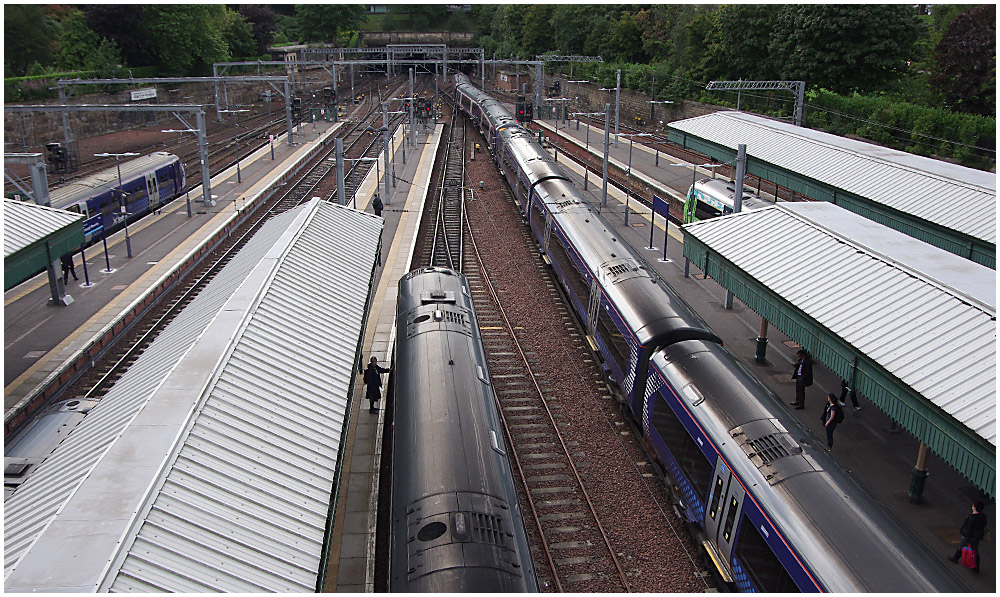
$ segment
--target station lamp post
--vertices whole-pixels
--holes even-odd
[[[588,122],[585,137],[586,140],[585,145],[586,146],[585,153],[586,158],[585,167],[584,191],[588,189],[589,167],[589,161],[590,157],[589,148],[589,132],[591,127]],[[578,116],[577,117],[578,124],[580,116],[604,116],[604,112],[592,112],[588,113],[576,113],[572,115]]]
[[[226,110],[219,110],[220,113],[234,113],[234,143],[236,151],[237,183],[242,183],[241,177],[239,148],[237,130],[237,114],[243,112],[249,112],[249,109],[230,109]]]
[[[652,105],[672,104],[672,101],[662,100],[652,100],[648,102]],[[659,117],[659,110],[657,110],[657,132],[661,132],[663,121]],[[658,160],[658,150],[659,146],[657,142],[654,146],[656,153],[655,166],[659,167]]]
[[[123,153],[110,153],[94,154],[94,157],[114,157],[115,159],[119,185],[118,191],[122,196],[122,204],[121,209],[124,214],[124,226],[126,238],[127,257],[132,259],[132,251],[127,223],[128,216],[127,203],[127,195],[124,191],[121,177],[119,157],[130,157],[139,156],[139,153],[125,152]]]
[[[636,137],[650,136],[646,133],[634,133],[630,134],[626,134],[629,138],[630,142],[628,163],[626,181],[626,192],[625,213],[624,220],[626,225],[628,225],[629,209],[629,201],[631,192],[630,187],[631,166],[633,145],[635,136]]]
[[[572,84],[578,84],[589,83],[589,80],[567,80],[567,85]],[[575,97],[576,101],[577,99],[576,106],[579,110],[579,97],[578,93]],[[576,130],[579,130],[579,119],[578,117],[577,122]]]
[[[166,130],[161,130],[162,133],[180,133],[181,145],[183,144],[183,133],[198,133],[198,131],[194,129],[170,129]],[[192,212],[189,195],[189,186],[185,177],[185,193],[187,214],[188,218],[192,217]],[[183,165],[183,155],[181,155],[181,160]]]
[[[560,114],[556,114],[555,123],[554,161],[558,163],[558,147]],[[547,98],[543,101],[550,102],[562,102],[562,107],[563,117],[565,114],[565,103],[569,98],[562,97],[560,98]]]

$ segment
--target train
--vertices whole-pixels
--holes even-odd
[[[398,281],[395,359],[390,522],[389,592],[442,592],[446,593],[497,592],[538,592],[538,586],[509,460],[501,418],[491,380],[468,281],[463,274],[446,268],[430,267],[411,271]]]
[[[631,416],[651,456],[663,473],[676,508],[703,549],[702,558],[725,589],[743,592],[956,592],[969,590],[943,562],[826,451],[825,445],[792,416],[781,399],[725,348],[710,328],[613,227],[501,103],[474,87],[464,74],[454,75],[454,103],[480,128],[490,152],[509,184],[515,203],[593,347],[622,406]]]
[[[735,213],[735,183],[717,178],[706,178],[697,181],[690,187],[686,195],[683,210],[683,223],[689,223]],[[742,200],[742,211],[761,208],[773,203],[764,200],[744,185]]]
[[[66,184],[50,191],[51,207],[84,215],[85,242],[90,242],[123,226],[127,217],[128,221],[132,221],[178,197],[185,191],[186,181],[183,163],[176,155],[166,152],[155,152],[120,164],[120,184],[118,166],[112,166],[100,172]]]

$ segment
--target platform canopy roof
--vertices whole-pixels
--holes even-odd
[[[669,123],[669,138],[718,160],[728,162],[734,160],[738,144],[747,145],[747,172],[817,200],[829,201],[919,239],[995,269],[996,247],[996,174],[961,166],[743,112],[723,111]]]
[[[54,592],[309,593],[322,586],[328,530],[341,473],[340,457],[381,241],[382,219],[349,208],[316,200],[270,220],[166,329],[106,395],[4,503],[5,590],[13,592]]]
[[[801,345],[989,495],[995,495],[996,438],[996,272],[825,202],[782,202],[777,205],[685,225],[684,255],[763,317]]]
[[[58,259],[65,253],[79,248],[84,240],[82,214],[5,198],[3,202],[3,230],[5,291],[29,279],[45,269],[48,263]]]

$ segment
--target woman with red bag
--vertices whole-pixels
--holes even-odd
[[[955,553],[949,560],[958,563],[961,559],[963,565],[972,569],[974,573],[979,573],[980,557],[978,548],[980,541],[984,538],[987,522],[987,518],[983,511],[986,505],[981,501],[976,501],[972,507],[972,514],[966,517],[960,530],[961,540]],[[962,557],[964,547],[969,547],[974,555],[974,567]]]

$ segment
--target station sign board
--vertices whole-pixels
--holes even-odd
[[[83,228],[84,235],[87,240],[94,238],[103,233],[103,225],[101,215],[97,215],[84,221]]]
[[[157,97],[156,87],[152,87],[154,88],[149,88],[131,91],[131,100],[135,101],[153,99]]]

